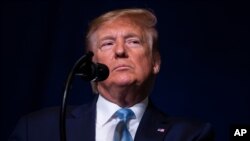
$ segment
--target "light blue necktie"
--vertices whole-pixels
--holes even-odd
[[[134,112],[131,110],[127,108],[123,108],[119,110],[114,114],[115,116],[116,117],[120,119],[120,120],[115,129],[114,136],[114,140],[112,141],[133,141],[132,137],[129,131],[128,132],[127,124],[130,119],[135,118]]]

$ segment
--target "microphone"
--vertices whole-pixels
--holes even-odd
[[[60,111],[60,125],[59,123],[60,131],[60,140],[62,141],[66,141],[66,113],[67,103],[66,103],[69,91],[70,91],[71,85],[75,74],[81,76],[82,79],[88,81],[101,81],[105,80],[108,76],[109,74],[109,70],[107,66],[103,64],[99,63],[94,63],[92,62],[93,52],[88,52],[79,59],[77,61],[74,65],[69,74],[67,78],[67,79],[62,100],[62,103]]]
[[[99,63],[94,63],[92,62],[93,52],[88,52],[83,58],[82,60],[81,58],[79,62],[80,64],[76,71],[75,75],[76,75],[80,76],[83,80],[88,81],[102,81],[106,79],[109,75],[109,70],[107,66],[103,64]]]

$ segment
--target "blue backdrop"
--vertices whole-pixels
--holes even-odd
[[[212,123],[215,129],[217,141],[225,141],[229,139],[229,127],[233,124],[250,124],[250,98],[249,94],[250,76],[249,21],[249,9],[246,3],[239,1],[235,3],[220,1],[170,1],[162,2],[140,1],[118,1],[108,0],[98,1],[73,2],[69,0],[59,2],[45,1],[6,1],[1,3],[1,46],[0,73],[1,77],[0,94],[0,117],[1,141],[7,140],[16,123],[20,117],[28,113],[42,108],[60,105],[65,81],[68,73],[77,59],[84,53],[84,37],[88,23],[95,17],[107,11],[118,8],[136,7],[151,8],[158,17],[158,27],[160,39],[159,45],[162,57],[162,66],[151,97],[158,107],[170,115],[190,118]],[[76,105],[85,103],[93,97],[89,84],[77,78],[74,82],[72,92],[68,103]]]

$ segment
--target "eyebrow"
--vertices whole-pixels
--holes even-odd
[[[105,36],[101,38],[100,37],[100,41],[107,40],[115,40],[115,37],[111,35],[106,35],[108,36]]]
[[[133,37],[138,37],[140,39],[142,38],[136,34],[132,33],[129,33],[123,37],[125,37],[125,39]]]
[[[140,37],[140,36],[134,33],[127,33],[123,36],[126,38],[133,37]],[[106,35],[99,40],[111,39],[114,39],[116,37],[112,35]]]

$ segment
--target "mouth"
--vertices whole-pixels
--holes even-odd
[[[123,71],[128,70],[132,68],[131,66],[122,64],[123,65],[118,65],[114,67],[112,71]]]

